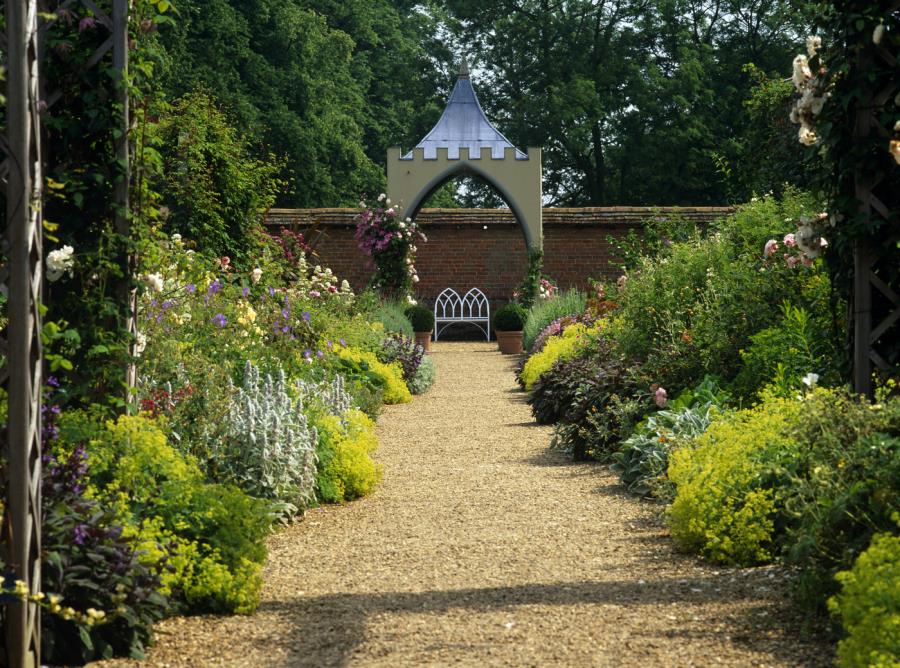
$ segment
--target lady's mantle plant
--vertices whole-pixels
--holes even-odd
[[[248,493],[257,497],[275,500],[287,505],[284,510],[291,512],[308,504],[313,498],[316,467],[315,450],[318,436],[315,428],[310,426],[302,408],[302,402],[293,400],[288,392],[284,371],[280,371],[276,381],[269,374],[262,378],[258,368],[247,361],[243,386],[236,391],[227,414],[224,418],[224,438],[213,446],[225,450],[216,456],[224,478],[232,480]]]
[[[384,297],[405,299],[410,303],[415,303],[411,294],[413,285],[419,281],[414,262],[417,249],[415,244],[419,241],[426,242],[427,238],[410,218],[402,218],[396,205],[392,206],[390,200],[382,193],[375,207],[368,207],[364,200],[360,202],[361,212],[358,217],[356,236],[360,249],[373,260],[376,270],[371,283]]]

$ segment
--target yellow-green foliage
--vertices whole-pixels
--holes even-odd
[[[763,474],[770,470],[778,458],[789,456],[793,444],[787,433],[799,416],[800,401],[769,398],[755,408],[723,414],[695,441],[671,453],[668,475],[677,488],[675,499],[669,511],[669,522],[673,537],[682,547],[699,552],[716,561],[735,564],[749,564],[771,560],[773,520],[778,504],[775,491],[764,483]]]
[[[341,358],[358,364],[363,363],[374,373],[384,381],[383,400],[385,404],[392,404],[407,403],[412,400],[412,396],[403,378],[402,369],[399,362],[394,362],[390,364],[385,364],[379,361],[374,353],[353,348],[340,347],[337,352]]]
[[[851,570],[838,573],[836,577],[842,588],[840,593],[829,601],[830,609],[841,617],[843,626],[848,635],[838,644],[838,664],[845,668],[897,668],[900,664],[900,536],[888,534],[875,534],[869,548],[860,554]]]
[[[329,489],[329,501],[337,502],[354,499],[370,493],[381,479],[383,469],[371,457],[378,444],[374,429],[374,423],[360,410],[350,410],[340,418],[330,415],[321,417],[316,424],[320,430],[326,432],[322,436],[327,439],[331,457],[324,466],[317,479],[318,484]]]
[[[116,421],[108,421],[101,430],[76,415],[69,423],[63,418],[61,424],[62,441],[87,440],[91,481],[87,494],[115,510],[128,535],[135,537],[142,552],[141,561],[148,565],[165,562],[162,578],[163,592],[186,604],[188,611],[204,611],[250,613],[257,607],[261,583],[260,570],[266,554],[263,540],[269,528],[268,507],[264,502],[251,498],[236,488],[207,483],[196,461],[172,448],[156,421],[146,416],[122,416]]]
[[[523,369],[521,376],[527,390],[531,389],[541,375],[550,370],[556,361],[570,359],[586,348],[590,340],[590,335],[597,332],[598,328],[588,328],[585,324],[578,323],[570,326],[559,336],[550,337],[541,351],[531,356],[527,361]]]

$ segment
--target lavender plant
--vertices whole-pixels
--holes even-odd
[[[276,380],[269,374],[262,378],[258,368],[248,361],[245,367],[243,386],[234,392],[229,409],[224,418],[223,437],[217,444],[213,444],[213,457],[218,459],[220,476],[235,483],[251,495],[280,502],[278,510],[284,515],[293,513],[309,504],[313,499],[316,464],[315,450],[318,436],[315,428],[309,425],[301,400],[293,400],[288,393],[284,372],[280,369]]]

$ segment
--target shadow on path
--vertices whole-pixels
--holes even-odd
[[[533,605],[601,605],[614,606],[609,613],[612,620],[615,616],[615,606],[632,606],[677,604],[681,610],[685,605],[721,602],[717,585],[736,575],[747,578],[746,586],[736,593],[732,583],[729,598],[732,602],[743,600],[749,604],[734,619],[731,639],[736,645],[759,648],[760,636],[776,620],[770,620],[761,628],[759,619],[764,619],[770,602],[762,601],[755,607],[752,602],[759,599],[753,586],[766,581],[766,574],[726,570],[709,576],[673,579],[613,581],[592,581],[460,589],[448,591],[353,593],[264,602],[259,610],[281,618],[295,628],[297,636],[276,636],[265,640],[275,646],[281,645],[289,654],[285,666],[345,666],[356,647],[364,642],[366,622],[371,617],[385,614],[440,615],[460,608],[475,613]],[[685,636],[698,639],[712,637],[718,632],[710,625],[683,625],[674,620],[666,636]],[[780,657],[798,666],[829,666],[828,656],[804,661],[794,655]],[[303,639],[298,647],[297,638]]]

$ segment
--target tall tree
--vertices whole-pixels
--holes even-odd
[[[419,116],[426,115],[439,103],[430,83],[445,56],[435,44],[431,15],[410,3],[367,0],[182,0],[178,5],[180,14],[177,26],[164,37],[169,56],[166,77],[170,94],[177,97],[199,88],[207,89],[229,110],[240,130],[285,159],[284,177],[289,186],[279,199],[281,205],[306,206],[348,205],[357,202],[361,193],[383,191],[385,178],[382,166],[387,145],[405,140]]]
[[[752,61],[760,71],[770,74],[785,67],[798,41],[799,21],[788,0],[502,0],[490,4],[469,0],[443,0],[451,18],[447,26],[460,42],[474,45],[485,75],[482,101],[514,143],[545,147],[545,190],[551,202],[558,204],[697,204],[725,201],[726,185],[717,171],[715,156],[720,162],[740,158],[748,118],[743,106],[752,85],[742,66]]]

